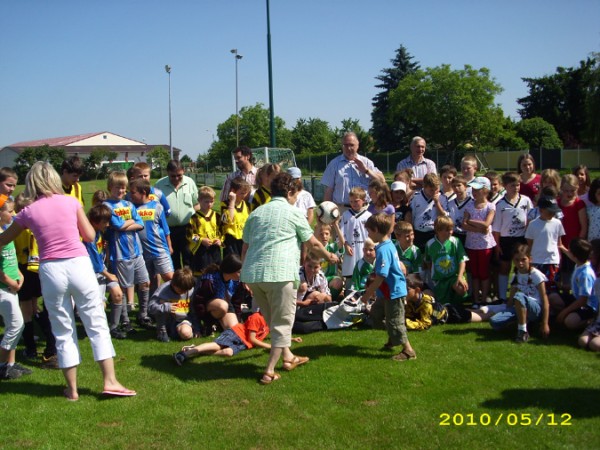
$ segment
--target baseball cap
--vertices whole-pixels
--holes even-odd
[[[492,189],[491,188],[491,185],[489,179],[485,177],[476,177],[472,182],[468,184],[468,185],[474,189],[480,189],[484,188],[488,190]]]
[[[406,192],[406,183],[405,183],[401,181],[396,181],[391,184],[391,191],[402,191]]]
[[[301,172],[301,170],[297,167],[291,167],[287,169],[288,174],[292,176],[293,179],[298,179],[302,177]]]
[[[557,203],[556,199],[555,199],[551,197],[540,197],[537,204],[538,208],[542,209],[546,209],[551,212],[554,213],[561,211],[561,210]]]

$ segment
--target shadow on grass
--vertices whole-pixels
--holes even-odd
[[[591,418],[600,416],[600,410],[597,406],[600,401],[600,389],[590,388],[533,388],[531,389],[510,389],[502,391],[502,397],[498,399],[492,399],[484,401],[481,406],[485,408],[492,408],[511,411],[516,409],[541,408],[549,410],[557,415],[556,421],[560,422],[560,414],[570,414],[574,419],[579,418]]]
[[[63,397],[63,392],[65,388],[65,384],[49,384],[30,382],[8,382],[4,381],[2,384],[2,392],[29,396],[33,398],[42,398]],[[94,395],[98,393],[86,388],[79,388],[78,391],[80,396],[85,395]]]
[[[150,369],[169,374],[182,380],[200,380],[204,381],[230,379],[258,379],[262,374],[268,353],[260,350],[249,350],[230,358],[226,358],[215,356],[200,356],[186,363],[181,367],[177,366],[170,355],[146,355],[141,357],[141,365]],[[293,350],[300,355],[308,356],[315,361],[324,356],[355,356],[379,359],[389,358],[392,353],[353,345],[304,345]]]
[[[516,335],[516,327],[510,327],[500,330],[495,330],[490,327],[486,328],[478,327],[444,329],[443,334],[454,336],[462,336],[472,334],[477,334],[476,341],[513,341]],[[574,332],[559,328],[551,329],[550,336],[546,339],[542,338],[539,332],[539,326],[536,324],[531,324],[527,326],[532,338],[526,345],[564,345],[570,347],[576,347],[579,332]]]

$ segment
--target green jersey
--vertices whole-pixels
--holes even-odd
[[[442,244],[436,237],[427,242],[424,257],[426,262],[431,263],[431,280],[437,281],[449,278],[458,274],[459,263],[468,261],[463,245],[458,238],[452,236]]]
[[[352,279],[352,288],[358,291],[365,290],[367,282],[369,275],[374,271],[374,265],[368,262],[363,258],[359,260],[354,269]]]
[[[15,281],[19,279],[18,263],[17,258],[15,247],[13,242],[11,242],[3,247],[0,254],[0,270],[10,278]],[[0,288],[9,288],[6,284],[0,282]]]
[[[405,250],[403,250],[398,242],[394,241],[395,246],[400,260],[405,266],[408,273],[417,273],[421,270],[423,259],[423,255],[421,250],[414,244],[410,246]]]
[[[321,267],[323,272],[328,280],[338,275],[338,266],[324,259],[321,263]],[[327,251],[336,255],[341,259],[341,257],[344,253],[344,247],[340,248],[337,242],[329,242],[325,247]]]

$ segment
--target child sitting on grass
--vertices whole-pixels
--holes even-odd
[[[195,279],[190,269],[188,267],[176,270],[171,280],[161,285],[155,292],[151,298],[148,306],[148,310],[150,314],[154,315],[157,323],[157,339],[162,342],[170,342],[170,337],[177,337],[182,340],[188,340],[194,338],[194,331],[192,321],[189,320],[190,312],[190,299],[194,289],[195,283]]]
[[[375,244],[371,238],[367,238],[364,243],[363,250],[363,258],[357,262],[353,273],[352,280],[351,289],[358,291],[365,291],[369,276],[373,271],[376,257],[375,248]]]
[[[579,345],[592,351],[596,352],[600,352],[600,313],[596,312],[595,320],[587,327],[579,338]],[[600,269],[600,239],[595,239],[591,241],[592,250],[590,257],[592,267],[598,276]],[[594,284],[592,296],[597,309],[598,309],[598,295],[600,295],[600,277],[597,277]]]
[[[527,327],[528,322],[540,321],[540,333],[545,338],[550,334],[549,322],[549,304],[545,286],[546,276],[537,269],[533,267],[528,246],[524,244],[517,244],[513,254],[513,263],[515,268],[506,310],[491,317],[490,322],[493,329],[503,329],[515,322],[519,324],[515,343],[526,343],[530,337]]]
[[[398,254],[390,238],[392,231],[394,220],[393,216],[382,213],[369,217],[365,225],[370,237],[374,242],[378,242],[376,249],[375,275],[374,279],[367,287],[362,297],[363,302],[367,303],[377,291],[377,299],[371,310],[374,327],[379,327],[385,316],[385,325],[388,335],[388,341],[384,347],[390,349],[399,345],[403,346],[401,352],[392,358],[397,361],[404,361],[416,358],[416,354],[408,339],[405,318],[404,304],[407,293],[405,277],[402,270]]]
[[[424,253],[424,268],[430,271],[430,278],[433,285],[434,297],[443,303],[450,303],[461,304],[467,295],[468,285],[465,275],[467,256],[460,240],[452,235],[454,224],[453,220],[447,216],[439,216],[435,222],[435,237],[428,241]]]
[[[595,317],[598,310],[598,299],[593,293],[593,289],[596,278],[596,270],[598,266],[597,253],[593,251],[593,256],[594,268],[590,262],[592,250],[592,244],[585,240],[580,238],[575,238],[570,242],[569,249],[570,256],[575,260],[575,268],[573,272],[571,283],[571,293],[560,296],[554,295],[550,300],[553,310],[560,311],[556,318],[556,323],[562,325],[571,330],[582,330],[590,320]]]
[[[181,351],[173,354],[173,358],[177,365],[182,366],[187,360],[200,355],[210,355],[232,357],[241,351],[257,347],[267,349],[271,348],[271,344],[263,342],[269,333],[269,328],[260,311],[249,316],[247,320],[243,323],[239,323],[230,329],[224,330],[215,341],[205,343],[195,346],[184,346]],[[298,342],[299,338],[291,340]]]

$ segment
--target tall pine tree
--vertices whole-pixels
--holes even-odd
[[[373,124],[371,133],[375,139],[377,148],[382,151],[395,151],[408,147],[411,139],[417,132],[416,126],[401,118],[393,122],[389,118],[388,112],[389,108],[389,95],[398,85],[401,80],[408,75],[417,71],[420,67],[418,63],[412,61],[414,56],[411,56],[402,44],[396,51],[396,55],[394,59],[390,60],[393,65],[391,68],[386,68],[382,69],[381,74],[374,78],[382,82],[374,87],[382,90],[372,99],[373,110],[371,115]]]

